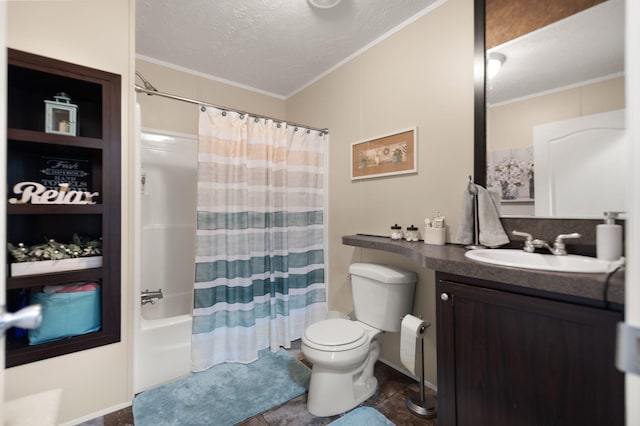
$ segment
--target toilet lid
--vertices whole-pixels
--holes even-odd
[[[308,341],[317,345],[339,347],[338,350],[344,350],[359,346],[367,337],[364,329],[352,321],[345,319],[329,319],[317,322],[308,327],[305,332],[305,337]],[[346,344],[349,348],[345,347]]]

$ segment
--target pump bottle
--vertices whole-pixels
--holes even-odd
[[[623,242],[623,238],[622,226],[614,222],[621,212],[605,212],[605,222],[596,226],[596,254],[598,259],[610,261],[618,260],[622,256]]]

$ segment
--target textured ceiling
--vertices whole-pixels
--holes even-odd
[[[327,10],[315,9],[305,0],[136,0],[136,53],[142,57],[188,69],[219,79],[283,98],[292,95],[394,29],[429,11],[443,0],[343,0],[337,7]],[[487,98],[489,105],[624,72],[624,0],[608,0],[594,6],[599,0],[487,0],[487,35],[489,47],[496,36],[508,41],[490,49],[507,55],[507,60],[500,74],[488,83]],[[586,11],[561,19],[586,6]],[[541,25],[545,27],[528,33]],[[556,18],[560,21],[547,25]]]
[[[332,9],[315,9],[305,0],[136,0],[136,53],[147,58],[185,68],[280,97],[287,97],[314,81],[331,69],[396,27],[426,11],[437,0],[344,0]]]

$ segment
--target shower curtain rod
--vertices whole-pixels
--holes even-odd
[[[159,96],[184,102],[195,104],[208,107],[213,107],[227,111],[231,111],[253,117],[273,120],[277,122],[285,122],[290,125],[307,129],[318,131],[321,133],[328,134],[329,132],[328,128],[318,128],[296,123],[293,123],[288,121],[262,115],[250,113],[248,112],[226,107],[204,102],[198,100],[180,96],[158,91],[153,86],[149,85],[150,88],[143,87],[135,83],[134,86],[136,92]],[[145,85],[150,84],[145,81]]]

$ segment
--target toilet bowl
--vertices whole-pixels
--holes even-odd
[[[302,339],[302,353],[313,365],[307,402],[307,408],[310,413],[317,416],[328,416],[348,411],[373,395],[377,388],[377,380],[373,373],[374,366],[379,356],[379,344],[376,337],[382,332],[361,322],[344,319],[328,319],[316,323],[307,328]]]
[[[374,375],[374,366],[380,354],[380,345],[377,338],[383,331],[398,332],[400,328],[401,318],[411,310],[416,279],[416,274],[392,266],[361,263],[354,263],[349,268],[352,284],[355,320],[340,318],[332,318],[323,320],[310,325],[303,335],[301,348],[305,358],[313,364],[307,400],[307,409],[311,414],[324,417],[343,413],[355,407],[373,395],[377,388],[377,380]]]

